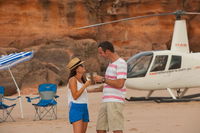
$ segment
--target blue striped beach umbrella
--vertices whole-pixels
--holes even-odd
[[[0,58],[0,70],[9,70],[9,71],[14,82],[17,88],[18,95],[21,96],[20,91],[19,87],[18,86],[14,77],[10,68],[19,63],[29,60],[33,57],[33,51],[29,51],[31,52],[26,52],[14,53],[7,55],[2,55]],[[23,112],[21,100],[21,97],[18,99],[20,100],[19,104],[20,103],[21,116],[23,119]]]
[[[28,60],[32,58],[33,56],[33,52],[22,52],[18,53],[14,53],[7,55],[2,55],[0,58],[0,70],[8,69],[13,66],[21,62],[27,61]]]

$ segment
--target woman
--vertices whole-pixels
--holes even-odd
[[[70,74],[68,80],[68,86],[67,84],[68,90],[68,96],[69,114],[69,120],[70,122],[73,126],[74,133],[86,133],[86,131],[89,120],[88,105],[87,107],[88,101],[87,92],[86,88],[90,85],[90,81],[86,81],[84,77],[83,76],[86,71],[83,65],[84,61],[81,61],[79,58],[75,57],[68,63],[67,68],[70,69]]]

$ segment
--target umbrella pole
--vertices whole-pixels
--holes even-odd
[[[20,96],[19,101],[21,113],[21,118],[24,118],[23,113],[22,105],[21,98],[20,90],[13,75],[10,69],[10,68],[9,66],[9,71],[14,82],[17,88],[18,95]]]

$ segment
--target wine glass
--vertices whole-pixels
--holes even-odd
[[[93,78],[98,75],[97,72],[92,72],[92,78]],[[93,80],[94,84],[96,84],[98,83]]]
[[[93,77],[97,76],[97,72],[94,72],[92,73]]]
[[[91,80],[91,74],[90,73],[86,73],[86,78],[87,80]]]

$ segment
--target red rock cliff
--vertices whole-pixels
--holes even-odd
[[[51,82],[59,84],[66,84],[68,72],[65,68],[65,65],[72,56],[78,56],[87,61],[86,65],[89,70],[99,72],[104,70],[105,64],[96,54],[96,42],[104,40],[108,40],[114,43],[119,54],[124,57],[127,58],[138,52],[145,50],[167,49],[170,45],[175,17],[171,16],[154,17],[129,21],[81,30],[76,30],[75,28],[87,25],[119,19],[134,16],[151,14],[169,12],[173,12],[177,10],[193,11],[196,12],[200,11],[200,0],[162,0],[158,1],[154,0],[58,0],[0,0],[0,54],[7,54],[14,52],[29,50],[35,50],[35,57],[29,62],[20,64],[13,68],[14,73],[21,88],[34,87],[41,83],[47,82]],[[187,20],[190,46],[192,51],[200,51],[199,41],[200,43],[200,15],[183,16],[183,18]],[[1,75],[0,80],[1,85],[8,87],[14,88],[10,77],[7,72],[0,72]]]

